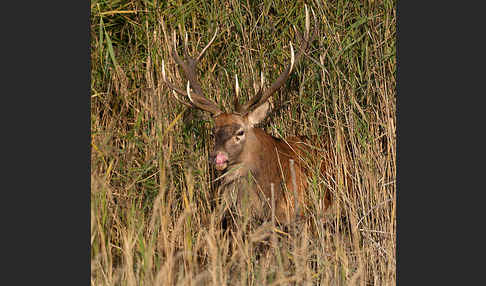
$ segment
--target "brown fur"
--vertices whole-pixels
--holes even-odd
[[[316,152],[309,147],[309,141],[304,137],[291,137],[286,140],[279,139],[267,134],[262,129],[246,126],[246,139],[241,149],[235,150],[236,155],[228,152],[231,162],[224,172],[224,176],[219,190],[241,215],[248,214],[261,219],[269,219],[271,214],[271,184],[274,184],[275,216],[280,223],[289,223],[297,216],[302,216],[306,205],[305,194],[308,187],[307,181],[308,171],[306,167],[306,159]],[[216,144],[214,153],[228,149],[228,145],[224,145],[222,138],[228,141],[233,140],[229,132],[247,124],[244,117],[238,115],[225,113],[215,117]],[[295,205],[289,158],[294,160],[294,165],[299,212],[295,213]],[[326,196],[325,207],[330,205],[330,197]],[[325,163],[321,163],[321,169],[325,171]],[[229,130],[225,133],[221,130]],[[238,170],[232,171],[232,167]]]

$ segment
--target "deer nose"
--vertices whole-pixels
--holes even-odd
[[[214,160],[216,164],[220,164],[225,163],[228,159],[228,158],[227,154],[226,154],[222,152],[217,152]]]
[[[222,171],[226,169],[228,165],[228,159],[229,161],[228,155],[226,152],[222,151],[216,151],[218,152],[213,152],[211,155],[212,159],[211,159],[213,164],[214,164],[215,169],[219,171]]]

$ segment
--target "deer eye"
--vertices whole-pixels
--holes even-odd
[[[238,132],[237,131],[236,136],[242,136],[244,133],[244,131],[242,130]]]

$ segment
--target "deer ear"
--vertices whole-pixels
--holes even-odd
[[[269,101],[266,101],[266,102],[262,104],[252,111],[247,115],[247,119],[250,126],[251,127],[252,127],[260,122],[265,118],[268,113],[270,109],[270,105]]]

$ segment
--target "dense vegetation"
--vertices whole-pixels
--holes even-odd
[[[165,61],[167,78],[183,87],[185,81],[170,55],[172,32],[176,31],[180,51],[187,32],[189,51],[193,54],[203,48],[219,26],[219,34],[197,68],[205,94],[230,111],[234,98],[234,78],[237,73],[244,100],[254,94],[262,71],[268,86],[289,62],[289,41],[298,49],[293,26],[302,31],[304,27],[304,1],[199,1],[108,1],[92,0],[91,5],[91,275],[92,285],[283,285],[393,285],[396,281],[396,94],[396,3],[392,1],[305,1],[316,14],[317,37],[285,85],[273,97],[274,113],[261,127],[277,138],[297,134],[329,135],[335,155],[331,176],[323,176],[315,171],[310,181],[308,220],[299,224],[297,232],[264,224],[244,232],[225,233],[218,222],[220,214],[214,211],[213,173],[208,163],[208,154],[211,149],[211,120],[203,113],[178,103],[161,80],[161,61]],[[327,215],[327,224],[317,219],[322,208],[321,198],[324,191],[332,191],[337,205]],[[343,191],[351,184],[352,193]],[[343,173],[352,174],[350,182]]]

